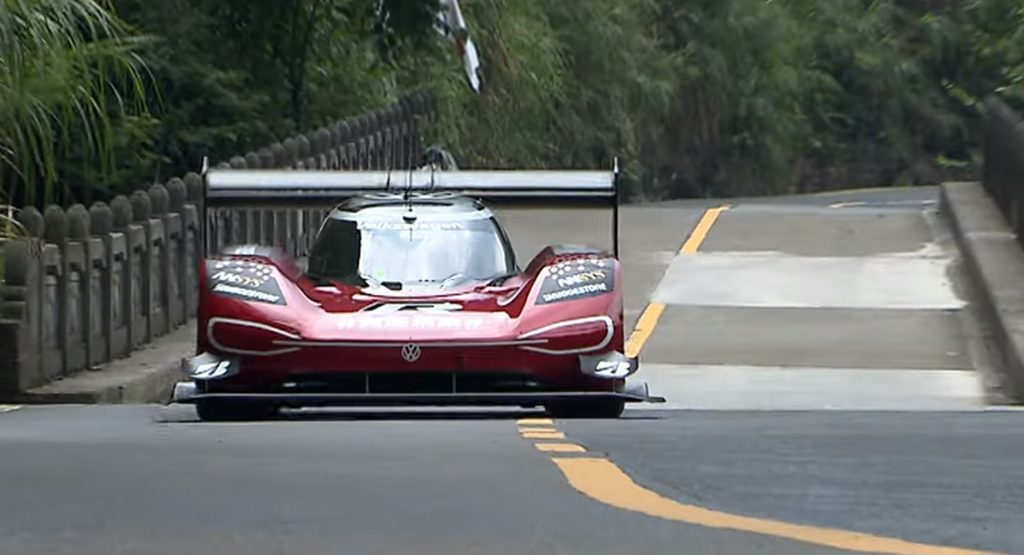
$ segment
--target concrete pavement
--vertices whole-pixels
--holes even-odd
[[[680,501],[730,513],[858,531],[932,544],[1024,554],[1024,516],[1020,513],[1024,491],[1024,412],[926,413],[892,412],[728,412],[656,411],[647,418],[629,418],[615,422],[564,421],[559,426],[570,439],[608,457],[648,487]]]
[[[455,413],[418,419],[415,415],[361,420],[338,414],[250,424],[197,424],[187,408],[164,409],[140,406],[30,408],[4,415],[0,421],[0,472],[4,502],[0,507],[0,551],[5,553],[132,554],[200,553],[511,554],[675,553],[683,545],[700,546],[697,552],[724,555],[738,553],[789,554],[833,552],[751,534],[718,532],[630,514],[591,501],[571,491],[548,457],[517,436],[515,420],[495,414],[465,416]]]
[[[786,539],[785,522],[810,527],[811,541],[828,541],[827,530],[849,530],[883,542],[894,538],[912,545],[905,553],[936,554],[935,545],[1013,553],[1024,550],[1020,513],[1022,414],[756,413],[634,412],[621,421],[556,421],[558,428],[592,457],[613,461],[642,487],[672,501],[767,523],[767,534],[718,529],[650,516],[596,502],[570,486],[553,462],[576,456],[541,452],[517,434],[515,417],[542,415],[502,411],[303,411],[269,423],[200,424],[186,407],[120,406],[27,407],[0,416],[4,504],[0,506],[0,534],[4,553],[318,553],[722,553],[800,554],[860,551]]]
[[[824,196],[819,203],[740,204],[720,213],[695,251],[676,256],[652,298],[662,307],[656,331],[644,347],[645,375],[674,408],[771,409],[959,410],[983,408],[986,403],[985,374],[975,368],[985,364],[985,345],[975,339],[966,298],[957,282],[963,280],[957,252],[943,221],[935,213],[935,189],[923,189],[916,198],[900,191],[897,204],[874,192],[862,201],[835,202]]]

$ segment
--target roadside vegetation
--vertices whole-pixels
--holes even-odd
[[[139,41],[101,0],[3,0],[0,4],[0,203],[9,198],[31,203],[68,196],[68,178],[85,166],[110,175],[116,163],[112,155],[120,138],[119,126],[141,110],[144,93],[136,51]]]
[[[439,93],[442,125],[432,140],[448,143],[462,166],[608,167],[613,154],[624,159],[633,194],[648,197],[768,194],[850,187],[924,183],[976,174],[978,99],[993,93],[1024,109],[1024,5],[1018,0],[591,0],[582,3],[538,0],[465,0],[461,2],[482,58],[484,83],[480,95],[468,89],[457,53],[433,31],[434,1],[382,1],[331,0],[0,0],[0,149],[0,193],[15,204],[101,199],[196,169],[203,155],[217,160],[388,102],[413,89],[431,88]]]
[[[3,284],[5,280],[5,252],[3,247],[6,241],[23,237],[27,234],[22,224],[16,220],[16,211],[15,206],[0,204],[0,284]],[[4,300],[0,297],[0,306]]]
[[[5,279],[5,259],[3,246],[6,241],[22,237],[26,234],[25,230],[22,226],[15,218],[15,210],[12,206],[0,204],[0,284],[4,283]],[[0,298],[0,304],[2,304],[2,298]]]

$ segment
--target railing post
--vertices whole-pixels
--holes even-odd
[[[133,349],[152,339],[149,317],[151,312],[152,284],[150,279],[152,275],[151,264],[151,251],[149,247],[149,233],[148,226],[151,207],[149,197],[141,191],[135,191],[130,198],[132,213],[132,223],[127,226],[127,235],[129,266],[130,300],[129,324],[130,348]]]
[[[65,373],[69,373],[87,368],[89,364],[88,344],[90,321],[91,264],[88,256],[89,212],[82,204],[75,204],[66,211],[67,229],[67,236],[63,252],[64,272],[67,277],[65,313],[66,317],[66,332],[64,345],[65,361]]]
[[[5,267],[5,278],[0,290],[3,300],[0,316],[0,395],[7,397],[46,381],[42,368],[42,289],[41,285],[42,275],[41,247],[42,217],[33,207],[22,211],[31,211],[30,218],[38,218],[38,224],[29,229],[29,237],[9,241],[4,245]]]
[[[90,225],[87,246],[87,279],[89,283],[89,292],[87,305],[89,328],[87,337],[89,365],[93,366],[112,359],[111,339],[113,332],[112,322],[113,318],[112,279],[111,257],[109,255],[111,234],[113,223],[112,210],[104,203],[94,203],[89,210]]]
[[[63,211],[58,206],[50,205],[44,212],[44,243],[42,252],[43,268],[43,335],[42,346],[43,374],[48,381],[65,374],[65,364],[64,349],[68,331],[67,289],[68,282],[63,253],[67,230],[67,223]]]
[[[134,319],[135,280],[132,278],[134,262],[133,257],[134,252],[131,246],[132,218],[132,206],[127,197],[120,195],[112,200],[110,207],[112,212],[114,232],[108,237],[108,264],[111,269],[111,342],[110,346],[112,358],[126,356],[132,349],[132,330]]]
[[[175,294],[172,276],[171,259],[172,241],[169,226],[170,219],[168,214],[169,200],[168,192],[163,185],[157,184],[150,187],[148,194],[151,203],[152,213],[149,223],[150,234],[149,245],[151,256],[151,301],[150,321],[151,335],[155,337],[166,334],[171,328],[170,302],[172,291]]]

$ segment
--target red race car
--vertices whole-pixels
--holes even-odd
[[[268,417],[283,407],[371,405],[480,405],[542,406],[557,416],[619,417],[626,402],[660,402],[641,380],[625,380],[639,368],[637,360],[624,355],[623,305],[620,264],[614,255],[591,247],[549,246],[520,269],[507,236],[482,200],[599,202],[614,207],[617,228],[617,172],[534,171],[419,171],[411,173],[214,170],[207,172],[205,211],[227,206],[328,206],[339,201],[323,221],[303,268],[281,249],[261,246],[231,247],[205,259],[200,268],[197,356],[189,361],[191,380],[176,385],[171,402],[194,403],[202,420]]]

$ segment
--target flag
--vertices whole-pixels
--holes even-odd
[[[480,93],[482,81],[480,73],[480,61],[478,52],[475,45],[469,35],[468,27],[457,0],[439,0],[441,9],[438,15],[437,24],[438,31],[454,44],[460,56],[463,60],[465,74],[469,85],[475,92]]]

